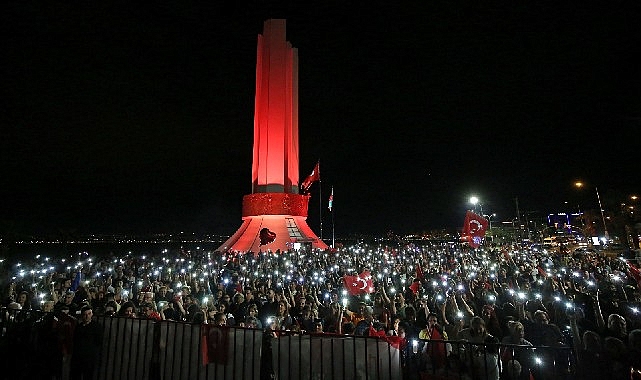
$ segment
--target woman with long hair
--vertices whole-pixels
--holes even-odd
[[[276,315],[273,318],[272,325],[275,327],[270,327],[274,330],[291,330],[293,324],[293,320],[289,312],[288,304],[285,300],[278,301],[278,307]]]
[[[218,307],[218,312],[223,314],[226,318],[226,325],[229,326],[235,326],[236,324],[235,318],[234,318],[233,314],[229,311],[230,307],[229,308],[229,303],[222,301],[224,302],[219,302]]]

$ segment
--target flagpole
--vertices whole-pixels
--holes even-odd
[[[323,227],[322,208],[322,180],[320,177],[320,168],[319,170],[319,209],[320,229],[320,240],[323,241]],[[320,167],[320,159],[319,159],[317,164],[319,169]]]
[[[331,214],[332,220],[332,248],[335,248],[335,230],[334,217],[333,204],[332,206]]]

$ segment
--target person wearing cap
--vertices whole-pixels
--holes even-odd
[[[168,293],[168,287],[164,285],[159,287],[157,294],[156,292],[154,298],[157,303],[162,302],[168,303],[172,301],[172,295]]]
[[[100,351],[102,343],[103,330],[101,325],[93,319],[93,310],[91,306],[87,305],[80,310],[80,318],[74,329],[73,338],[73,352],[71,357],[70,376],[70,380],[93,379],[99,358]]]

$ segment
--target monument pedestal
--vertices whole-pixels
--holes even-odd
[[[252,252],[256,254],[261,251],[284,251],[295,248],[297,243],[302,244],[311,244],[312,248],[325,249],[329,247],[317,237],[306,223],[309,199],[308,195],[281,193],[255,193],[243,196],[243,222],[241,227],[218,249],[222,251]],[[266,228],[275,235],[275,240],[261,246],[261,231]]]

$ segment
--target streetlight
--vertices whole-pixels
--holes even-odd
[[[474,211],[476,211],[476,205],[479,204],[479,206],[481,214],[483,213],[482,207],[482,203],[481,205],[480,202],[479,198],[475,196],[471,196],[469,199],[469,201],[473,206],[474,204]]]
[[[496,213],[491,213],[493,214],[488,214],[482,215],[488,219],[489,225],[489,230],[493,229],[492,228],[492,217],[496,217]]]
[[[604,229],[604,233],[606,242],[606,245],[609,241],[609,235],[606,224],[604,215],[604,211],[602,205],[600,197],[598,190],[598,189],[595,185],[595,189],[602,219]],[[577,188],[581,188],[585,185],[582,182],[578,181],[574,183]]]

